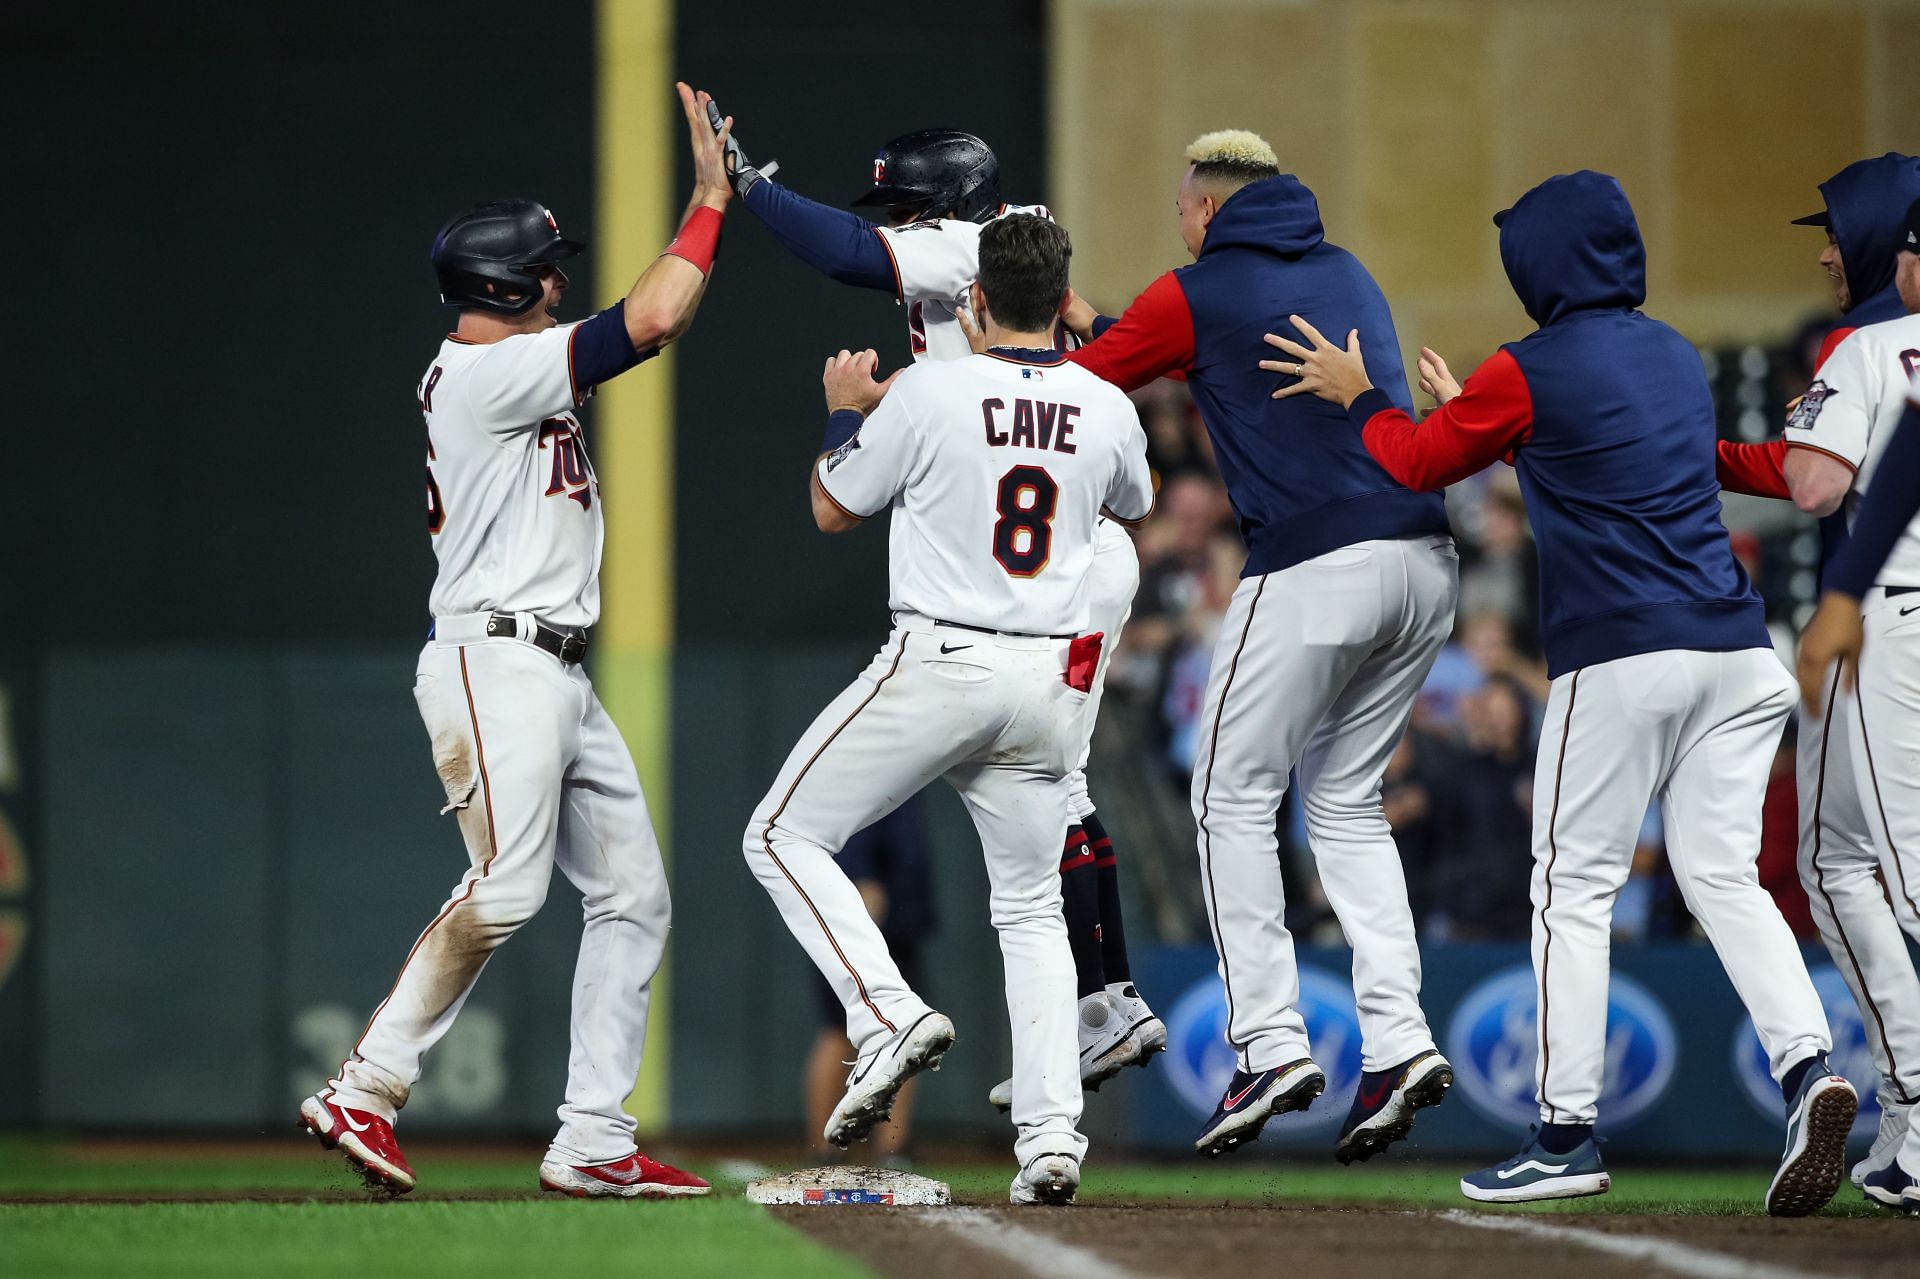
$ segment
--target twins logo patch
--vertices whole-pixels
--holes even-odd
[[[1857,1085],[1860,1101],[1853,1132],[1864,1137],[1876,1132],[1881,1117],[1877,1089],[1860,1083],[1879,1078],[1869,1039],[1869,1029],[1839,970],[1829,963],[1810,967],[1810,975],[1824,1009],[1834,1042],[1828,1064]],[[1748,1100],[1758,1112],[1777,1127],[1784,1127],[1785,1120],[1781,1094],[1771,1075],[1768,1055],[1754,1028],[1750,1017],[1736,1030],[1732,1047],[1735,1074]]]
[[[1344,1115],[1344,1100],[1358,1085],[1362,1067],[1360,1034],[1350,980],[1309,964],[1299,968],[1300,994],[1299,1011],[1305,1023],[1314,1057],[1328,1075],[1327,1097],[1343,1099],[1340,1104],[1318,1104],[1311,1110],[1282,1116],[1268,1133],[1286,1135],[1310,1133],[1335,1126]],[[1173,1090],[1195,1119],[1206,1119],[1217,1105],[1236,1069],[1237,1058],[1225,1039],[1227,1012],[1223,988],[1218,978],[1211,974],[1193,983],[1174,1005],[1165,1019],[1168,1029],[1167,1073]]]
[[[1786,429],[1812,430],[1825,400],[1832,394],[1832,389],[1822,381],[1814,380],[1800,399],[1795,402],[1786,421]]]
[[[857,433],[827,456],[826,468],[829,473],[835,469],[850,456],[852,452],[860,447],[859,437]]]

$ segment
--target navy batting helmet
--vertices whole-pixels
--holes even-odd
[[[552,214],[540,203],[523,198],[480,203],[456,215],[438,232],[431,252],[443,303],[519,315],[533,308],[544,294],[536,268],[581,253],[586,245],[561,236]]]
[[[903,135],[886,143],[875,158],[873,187],[854,202],[854,207],[919,208],[929,215],[948,215],[964,221],[984,222],[998,213],[1001,203],[997,157],[984,141],[969,133],[951,129],[927,129]]]

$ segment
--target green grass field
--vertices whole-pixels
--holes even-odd
[[[87,1275],[523,1275],[548,1273],[558,1261],[577,1274],[646,1272],[684,1279],[707,1275],[858,1276],[860,1265],[820,1247],[740,1197],[740,1183],[695,1159],[694,1166],[717,1183],[712,1197],[678,1202],[582,1202],[558,1198],[512,1198],[529,1192],[534,1155],[451,1148],[418,1152],[424,1190],[398,1203],[341,1197],[359,1184],[336,1158],[298,1144],[206,1148],[0,1138],[0,1198],[15,1200],[0,1204],[0,1273],[11,1277]],[[1414,1209],[1459,1208],[1458,1166],[1388,1161],[1363,1169],[1301,1164],[1091,1164],[1082,1202],[1167,1204],[1194,1208],[1262,1200],[1279,1205],[1350,1203]],[[1616,1168],[1614,1190],[1606,1197],[1502,1211],[1758,1215],[1768,1173],[1761,1169],[1692,1170]],[[1001,1202],[1009,1170],[994,1164],[923,1170],[951,1183],[958,1198]],[[18,1202],[20,1197],[207,1196],[210,1202]],[[1875,1215],[1849,1187],[1827,1214]],[[249,1193],[281,1199],[310,1193],[321,1198],[303,1202],[211,1201]]]

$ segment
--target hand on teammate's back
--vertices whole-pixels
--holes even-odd
[[[712,95],[695,91],[683,82],[675,82],[688,124],[694,165],[694,185],[691,204],[723,209],[733,196],[734,186],[725,164],[733,123],[732,117],[726,117],[717,133],[710,123],[707,110]]]
[[[1265,334],[1264,341],[1295,358],[1290,360],[1262,360],[1261,369],[1297,378],[1296,383],[1274,390],[1273,398],[1280,399],[1307,392],[1346,407],[1372,386],[1361,352],[1357,329],[1350,331],[1344,349],[1334,345],[1301,316],[1289,316],[1289,322],[1313,344],[1310,348],[1275,334]]]
[[[984,332],[984,322],[976,323],[970,307],[963,305],[955,308],[954,315],[974,354],[984,354],[988,349],[989,345]]]
[[[877,406],[904,369],[896,371],[883,382],[877,382],[874,377],[878,361],[877,353],[870,349],[854,352],[843,349],[827,360],[823,373],[823,385],[829,412],[851,410],[866,416]]]

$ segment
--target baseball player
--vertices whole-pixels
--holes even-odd
[[[1288,931],[1275,820],[1293,769],[1322,883],[1351,946],[1365,1073],[1334,1147],[1341,1162],[1367,1158],[1409,1132],[1417,1109],[1439,1102],[1453,1079],[1419,1006],[1420,963],[1401,862],[1381,805],[1382,777],[1428,671],[1452,628],[1458,563],[1441,497],[1404,490],[1346,433],[1325,430],[1339,412],[1310,399],[1275,404],[1252,362],[1261,332],[1280,323],[1284,304],[1342,332],[1357,326],[1366,335],[1373,378],[1404,408],[1410,405],[1390,311],[1375,281],[1351,254],[1326,242],[1313,193],[1279,168],[1271,148],[1254,134],[1230,131],[1203,136],[1190,147],[1178,198],[1183,237],[1196,262],[1160,277],[1114,322],[1076,306],[1067,321],[1091,341],[1067,358],[1128,390],[1183,371],[1211,438],[1249,553],[1214,655],[1191,791],[1205,895],[1228,1006],[1227,1037],[1240,1067],[1194,1146],[1212,1156],[1254,1139],[1271,1115],[1308,1106],[1326,1087],[1300,1018],[1293,941]]]
[[[1041,206],[1010,206],[1001,201],[997,158],[981,139],[956,130],[931,128],[888,141],[874,160],[873,185],[854,205],[881,211],[884,226],[806,199],[775,183],[731,146],[737,192],[779,241],[802,260],[836,281],[893,294],[906,309],[910,349],[916,361],[961,359],[971,355],[966,295],[978,272],[978,243],[983,225],[1012,212],[1051,217]],[[1091,629],[1107,635],[1085,722],[1088,737],[1071,778],[1074,816],[1060,864],[1065,915],[1074,952],[1080,1002],[1080,1056],[1083,1085],[1091,1091],[1129,1065],[1146,1065],[1166,1044],[1166,1030],[1131,981],[1121,904],[1116,852],[1089,795],[1086,776],[1093,727],[1114,645],[1131,611],[1140,576],[1133,540],[1118,524],[1100,520],[1090,597]],[[1012,1082],[1009,1078],[990,1091],[989,1102],[1005,1112],[1011,1105]],[[1056,347],[1071,341],[1062,325],[1054,325]]]
[[[1859,1007],[1880,1081],[1881,1123],[1875,1142],[1851,1173],[1856,1186],[1889,1167],[1906,1136],[1914,1101],[1920,1098],[1920,985],[1900,929],[1889,913],[1873,788],[1864,745],[1856,745],[1859,702],[1851,696],[1823,697],[1820,712],[1804,708],[1797,747],[1800,822],[1799,869],[1820,934]],[[1826,393],[1825,364],[1856,329],[1900,318],[1906,313],[1895,280],[1904,213],[1920,193],[1920,158],[1891,153],[1852,163],[1821,185],[1824,209],[1796,222],[1823,227],[1828,241],[1819,261],[1831,278],[1843,322],[1823,342],[1812,387],[1792,408],[1790,422],[1818,416]],[[1845,544],[1847,516],[1841,509],[1855,481],[1853,464],[1822,443],[1818,433],[1788,430],[1781,439],[1758,445],[1723,441],[1718,445],[1720,482],[1730,490],[1794,501],[1805,512],[1820,517],[1824,561]]]
[[[677,85],[692,137],[696,186],[677,236],[619,303],[580,323],[556,320],[570,282],[559,264],[585,247],[561,234],[551,213],[531,199],[482,203],[449,220],[432,246],[443,302],[459,307],[459,319],[430,364],[416,393],[427,427],[428,523],[439,567],[430,602],[434,619],[414,687],[450,812],[466,843],[470,868],[409,952],[394,986],[334,1079],[300,1106],[301,1121],[328,1149],[337,1147],[373,1186],[399,1195],[416,1183],[391,1129],[431,1048],[451,1025],[493,951],[542,906],[556,864],[582,893],[586,915],[573,993],[568,1084],[558,1132],[538,1169],[541,1188],[576,1196],[655,1197],[707,1194],[708,1182],[637,1152],[634,1120],[621,1109],[642,1061],[650,990],[668,931],[669,903],[663,864],[632,759],[581,665],[600,606],[598,579],[604,536],[598,486],[577,412],[597,385],[641,363],[686,332],[702,298],[732,189],[724,170],[724,142],[707,125],[703,100]]]
[[[1804,1216],[1828,1202],[1838,1185],[1858,1096],[1825,1062],[1831,1045],[1823,1010],[1788,926],[1756,877],[1762,794],[1793,691],[1772,650],[1760,602],[1734,557],[1719,512],[1713,402],[1695,350],[1680,334],[1642,314],[1646,260],[1635,217],[1618,182],[1602,173],[1582,172],[1548,179],[1495,218],[1506,273],[1538,331],[1502,348],[1459,387],[1437,355],[1422,350],[1421,384],[1442,406],[1420,423],[1370,384],[1357,333],[1340,349],[1295,317],[1310,346],[1268,335],[1290,357],[1261,364],[1293,380],[1274,395],[1314,394],[1344,405],[1369,453],[1409,489],[1434,492],[1506,457],[1516,467],[1540,550],[1543,642],[1552,684],[1535,773],[1533,958],[1538,988],[1540,1126],[1516,1157],[1463,1178],[1462,1193],[1478,1201],[1515,1202],[1605,1193],[1611,1184],[1593,1135],[1604,1064],[1610,917],[1650,795],[1660,796],[1670,859],[1689,907],[1705,929],[1767,1048],[1789,1119],[1785,1154],[1765,1200],[1771,1215]]]
[[[1828,674],[1826,696],[1810,700],[1810,708],[1832,700],[1832,717],[1843,720],[1861,809],[1867,816],[1875,847],[1848,872],[1879,891],[1841,919],[1825,919],[1855,949],[1848,959],[1873,978],[1861,983],[1863,995],[1893,995],[1889,1002],[1861,1000],[1866,1019],[1881,1019],[1879,1043],[1886,1056],[1882,1087],[1908,1119],[1920,1069],[1920,1008],[1913,1002],[1920,985],[1900,929],[1920,941],[1920,774],[1910,764],[1920,756],[1920,618],[1920,530],[1901,529],[1876,569],[1841,586],[1870,641],[1850,688],[1837,686],[1838,669]],[[1885,474],[1881,464],[1920,369],[1920,315],[1909,315],[1855,329],[1835,348],[1789,419],[1785,435],[1789,447],[1817,451],[1820,461],[1848,476],[1847,509],[1856,511],[1869,494],[1900,483],[1900,471]],[[1920,1209],[1920,1134],[1908,1123],[1900,1144],[1864,1160],[1859,1183],[1867,1197],[1887,1207]],[[1897,290],[1909,312],[1920,311],[1920,201],[1907,211],[1896,277]],[[1830,664],[1816,649],[1801,655],[1803,672],[1818,660],[1823,673]]]
[[[1154,502],[1143,432],[1130,400],[1061,360],[1049,333],[1067,294],[1067,234],[1050,220],[1018,215],[981,230],[978,279],[968,290],[993,346],[985,355],[920,363],[876,385],[872,351],[830,359],[824,379],[832,419],[810,486],[816,522],[834,533],[890,509],[890,601],[896,628],[869,668],[822,712],[795,747],[745,831],[744,854],[793,933],[842,998],[858,1059],[823,1136],[843,1148],[886,1117],[901,1083],[936,1064],[954,1041],[954,1027],[904,982],[857,890],[832,857],[848,838],[940,776],[957,789],[981,836],[1003,956],[1015,1067],[1011,1115],[1018,1131],[1012,1203],[1071,1203],[1084,1154],[1071,961],[1062,915],[1057,855],[1069,818],[1070,781],[1103,636],[1086,632],[1098,517],[1142,521]]]

